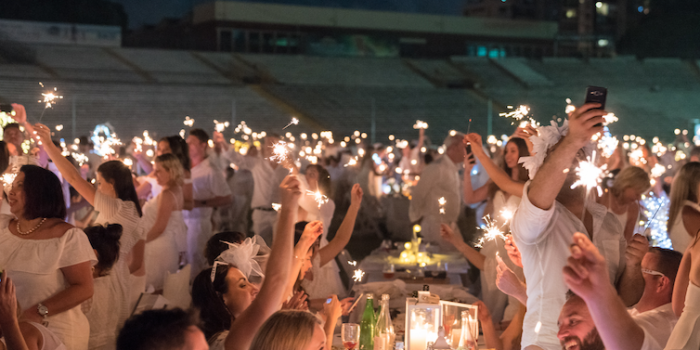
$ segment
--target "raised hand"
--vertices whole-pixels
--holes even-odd
[[[473,152],[475,156],[479,157],[485,154],[483,149],[482,138],[479,134],[475,133],[471,133],[465,136],[465,141],[469,144],[471,145],[472,152]]]
[[[15,286],[11,280],[4,271],[0,276],[1,279],[0,284],[0,326],[17,322],[17,301],[15,291]]]
[[[361,186],[358,184],[354,184],[351,191],[351,206],[355,206],[359,207],[362,201],[363,196],[363,192]]]
[[[342,315],[345,316],[349,315],[351,307],[355,300],[356,299],[352,297],[348,297],[341,300],[340,301],[342,309]]]
[[[281,203],[283,207],[287,207],[291,209],[296,209],[298,205],[298,202],[302,194],[300,188],[301,184],[297,177],[293,175],[287,175],[280,185]]]
[[[630,241],[627,246],[626,253],[625,252],[627,266],[631,268],[640,268],[642,259],[649,249],[649,245],[648,240],[644,236],[639,234],[635,234]]]
[[[526,287],[513,271],[507,266],[501,258],[497,254],[496,258],[498,263],[497,268],[496,286],[504,293],[510,295],[518,299],[522,303],[526,305],[527,301],[527,296]]]
[[[52,141],[51,132],[50,128],[49,128],[45,125],[40,123],[36,123],[34,127],[34,132],[40,140],[41,140],[44,147],[49,147],[53,145]]]
[[[519,250],[515,244],[512,236],[510,234],[506,236],[504,245],[507,252],[508,256],[513,263],[517,266],[522,268],[523,267],[521,254],[520,254]]]
[[[305,226],[304,230],[300,239],[298,245],[303,245],[304,251],[308,250],[323,232],[323,225],[321,221],[316,220],[309,223]]]
[[[324,315],[327,317],[327,320],[335,320],[342,315],[343,309],[341,303],[338,299],[337,295],[333,295],[329,297],[331,299],[330,303],[324,303],[323,308]]]
[[[453,245],[455,245],[461,242],[463,242],[461,235],[456,235],[450,226],[444,223],[443,222],[440,226],[440,234],[442,238],[443,239]]]
[[[480,322],[491,322],[491,315],[489,310],[484,302],[480,300],[472,304],[472,305],[477,306],[478,310],[477,311],[477,317]]]
[[[17,123],[22,125],[26,123],[27,117],[26,111],[24,106],[20,104],[14,103],[11,104],[15,113],[11,116]]]
[[[284,302],[281,308],[283,310],[308,310],[308,305],[307,301],[308,295],[302,291],[297,291],[288,301]]]
[[[602,105],[595,103],[588,103],[576,109],[569,117],[569,133],[564,137],[574,143],[579,148],[590,142],[592,136],[595,134],[603,131],[602,123],[604,122],[603,116],[607,114],[607,112],[598,108]]]
[[[607,265],[604,258],[596,247],[585,234],[577,232],[573,237],[573,242],[570,248],[571,255],[568,259],[563,271],[565,284],[574,292],[585,300],[590,300],[596,297],[597,294],[611,287]]]

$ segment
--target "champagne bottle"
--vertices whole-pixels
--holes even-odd
[[[373,304],[374,300],[373,301],[374,297],[372,293],[367,293],[367,297],[365,306],[365,310],[363,312],[360,327],[360,350],[374,350],[374,333],[376,321],[376,317]]]
[[[383,294],[380,305],[380,311],[375,328],[374,346],[374,350],[392,350],[394,344],[395,336],[393,324],[392,325],[389,309],[389,300],[390,298],[388,294]]]

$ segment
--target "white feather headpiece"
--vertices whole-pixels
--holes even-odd
[[[270,250],[260,236],[257,235],[252,238],[246,238],[243,242],[239,244],[222,241],[230,247],[220,254],[215,261],[211,273],[211,281],[213,282],[215,277],[216,269],[219,265],[227,265],[235,267],[241,271],[249,280],[253,276],[258,276],[264,279],[264,272],[260,264],[265,262],[269,256]]]

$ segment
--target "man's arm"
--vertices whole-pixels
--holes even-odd
[[[544,163],[537,172],[530,186],[528,194],[531,203],[538,208],[545,210],[551,208],[565,181],[567,176],[566,170],[570,168],[577,153],[586,143],[590,142],[592,136],[603,130],[602,124],[603,120],[602,116],[607,112],[597,108],[601,105],[589,103],[582,106],[569,117],[569,133],[561,139],[554,150],[546,157]],[[595,126],[601,122],[600,126]]]
[[[564,280],[568,287],[585,301],[593,320],[606,348],[620,350],[640,350],[645,342],[645,332],[630,316],[614,288],[609,281],[607,265],[604,258],[586,235],[578,232],[573,235],[573,243],[570,249],[572,254],[564,268]]]
[[[626,306],[630,307],[636,304],[640,300],[643,293],[645,284],[641,270],[641,262],[648,249],[648,241],[644,236],[636,234],[633,237],[626,249],[624,270],[618,283],[617,288],[620,297]],[[620,239],[624,240],[624,236]]]

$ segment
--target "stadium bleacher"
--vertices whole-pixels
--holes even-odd
[[[474,119],[471,130],[486,133],[487,101],[493,101],[494,134],[510,133],[510,122],[496,116],[508,105],[528,104],[538,122],[547,123],[552,118],[563,118],[567,97],[580,104],[587,85],[596,85],[609,87],[608,109],[620,116],[620,121],[612,126],[613,131],[635,133],[646,137],[670,135],[675,128],[687,128],[700,110],[700,69],[698,63],[672,59],[637,59],[630,57],[603,59],[546,58],[539,60],[454,57],[445,60],[431,59],[365,58],[241,54],[121,48],[111,49],[71,46],[35,45],[36,64],[19,64],[0,59],[0,101],[24,103],[33,117],[41,113],[43,105],[37,102],[43,91],[56,86],[65,98],[45,113],[44,121],[50,124],[63,124],[66,137],[70,136],[72,116],[76,114],[76,133],[81,135],[90,131],[97,123],[111,121],[119,134],[129,137],[139,134],[145,129],[167,134],[177,133],[184,126],[180,122],[188,115],[196,120],[195,126],[211,129],[213,120],[245,120],[253,130],[280,130],[293,114],[305,120],[297,129],[330,130],[344,136],[358,129],[369,133],[374,110],[378,142],[393,134],[400,137],[416,137],[412,125],[417,118],[431,124],[428,134],[435,140],[441,140],[450,129],[465,130],[468,118]]]

